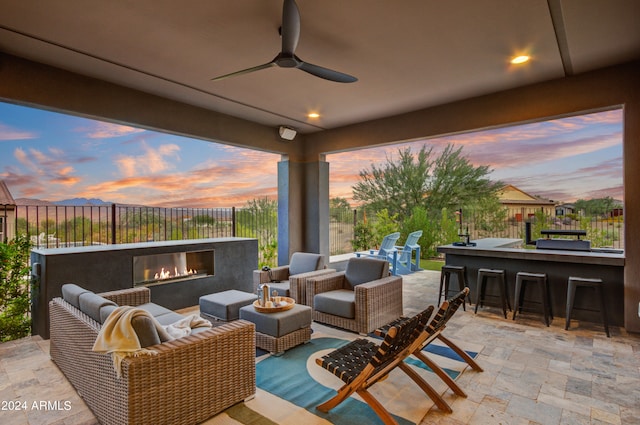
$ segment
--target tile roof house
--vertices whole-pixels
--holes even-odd
[[[531,195],[523,191],[512,185],[506,185],[498,195],[501,204],[508,208],[508,217],[514,217],[519,222],[533,215],[537,211],[542,211],[547,215],[553,215],[556,202]]]

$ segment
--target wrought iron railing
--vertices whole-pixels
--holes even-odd
[[[13,219],[9,215],[7,206],[0,205],[1,228],[2,236],[24,234],[29,236],[35,248],[49,248],[105,244],[112,244],[221,237],[252,237],[258,239],[261,263],[274,264],[277,250],[277,214],[273,211],[262,211],[251,208],[167,208],[119,205],[113,204],[97,206],[23,205],[17,207]],[[525,221],[533,222],[534,238],[539,236],[534,232],[542,229],[585,229],[593,247],[607,247],[624,250],[624,221],[622,215],[582,214],[567,216],[548,216],[537,210],[524,208],[497,223],[488,224],[487,219],[468,214],[464,218],[464,226],[468,227],[471,239],[494,237],[525,239]],[[351,242],[354,238],[354,227],[366,219],[362,209],[331,209],[330,213],[329,243],[331,255],[353,252]],[[375,214],[369,214],[369,223],[375,222]],[[9,231],[9,225],[16,226]]]

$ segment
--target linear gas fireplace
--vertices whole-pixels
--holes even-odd
[[[214,250],[203,250],[201,251],[178,252],[135,256],[133,258],[133,282],[134,286],[141,286],[187,280],[210,276],[214,275]]]
[[[32,308],[33,333],[49,338],[49,317],[48,304],[51,299],[61,295],[61,288],[64,283],[73,283],[96,293],[134,288],[148,288],[151,301],[172,310],[176,310],[198,305],[200,296],[233,289],[248,292],[253,292],[253,271],[258,268],[258,245],[256,239],[235,237],[151,242],[142,243],[39,249],[31,250],[32,277],[37,288],[33,293]]]

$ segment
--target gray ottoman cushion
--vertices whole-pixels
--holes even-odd
[[[320,293],[314,296],[314,309],[317,311],[333,315],[351,319],[355,318],[355,292],[351,290],[346,290],[336,290]]]
[[[63,299],[75,307],[80,309],[79,296],[84,293],[91,292],[74,284],[64,284],[61,289]]]
[[[257,299],[257,295],[237,290],[228,290],[222,292],[201,296],[199,299],[200,312],[205,314],[222,320],[229,321],[238,319],[239,315],[239,308],[251,304]]]
[[[248,305],[241,308],[239,312],[240,318],[252,322],[256,325],[256,332],[258,332],[276,337],[280,337],[300,329],[311,326],[312,316],[310,307],[296,304],[294,307],[286,311],[274,313],[261,313],[255,310],[254,305]]]
[[[89,316],[96,321],[101,323],[100,311],[102,307],[111,305],[116,306],[114,302],[92,292],[85,292],[79,295],[79,305],[80,310]]]

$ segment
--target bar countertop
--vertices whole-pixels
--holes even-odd
[[[622,305],[624,298],[624,273],[625,257],[623,251],[604,249],[594,249],[590,251],[581,251],[523,248],[523,240],[517,239],[486,238],[473,241],[476,246],[445,245],[437,248],[438,252],[445,254],[445,264],[464,266],[470,291],[470,300],[477,300],[477,275],[480,268],[498,269],[504,270],[509,294],[514,293],[517,272],[543,273],[547,275],[553,315],[566,318],[567,284],[569,276],[603,279],[604,284],[604,296],[609,323],[616,326],[622,326],[624,322]],[[598,323],[602,321],[599,305],[589,291],[584,291],[575,300],[572,319],[589,321]],[[524,302],[531,307],[540,302],[540,295],[535,286],[524,295]],[[494,296],[493,304],[496,297],[496,288],[492,286],[489,290],[489,296]]]
[[[486,238],[473,241],[476,245],[474,246],[458,246],[451,244],[437,247],[437,252],[447,254],[483,257],[494,257],[522,260],[537,261],[563,262],[570,263],[615,266],[624,266],[625,262],[624,252],[620,250],[605,250],[594,249],[590,251],[581,251],[538,249],[533,248],[529,249],[521,248],[523,241],[519,239],[495,238]]]

